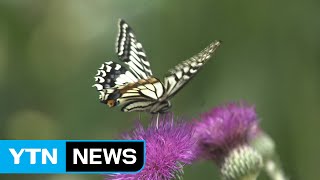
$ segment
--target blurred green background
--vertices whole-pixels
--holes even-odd
[[[319,164],[320,158],[320,145],[319,140],[320,130],[320,1],[310,0],[301,1],[296,0],[242,1],[225,0],[219,1],[208,0],[196,1],[104,0],[0,0],[0,7],[0,139],[114,139],[122,132],[131,129],[138,116],[137,113],[126,114],[117,109],[110,109],[98,102],[98,94],[93,87],[95,71],[104,61],[117,59],[114,46],[117,33],[117,18],[124,18],[133,28],[138,38],[142,43],[149,57],[154,74],[161,78],[171,67],[197,53],[215,39],[223,40],[223,44],[216,54],[197,76],[173,100],[173,110],[177,115],[192,118],[217,105],[236,100],[245,100],[256,105],[261,121],[262,127],[274,138],[285,171],[291,179],[315,180],[320,178]],[[100,180],[104,177],[97,175],[0,175],[1,180]],[[185,168],[185,179],[219,179],[216,167],[212,163],[200,162]],[[144,116],[145,123],[149,116]]]

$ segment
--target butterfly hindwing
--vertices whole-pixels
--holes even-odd
[[[95,80],[96,83],[92,86],[97,88],[97,89],[100,93],[100,100],[102,101],[107,99],[109,94],[113,93],[119,86],[121,86],[125,85],[129,83],[134,83],[138,81],[138,79],[129,71],[124,67],[119,64],[112,61],[108,61],[108,62],[103,63],[99,69],[96,71],[98,71],[95,77],[94,76]]]
[[[141,112],[146,111],[146,112],[150,111],[151,107],[156,103],[153,101],[149,101],[138,100],[130,102],[123,106],[121,110],[124,112],[128,112],[139,111]]]
[[[123,106],[122,111],[126,112],[135,111],[146,111],[150,110],[151,106],[157,102],[163,95],[165,91],[163,84],[157,79],[155,78],[151,78],[144,80],[140,80],[136,83],[132,84],[130,84],[122,89],[123,92],[120,98],[119,97],[119,102],[124,105]]]
[[[147,79],[147,78],[152,76],[152,72],[150,68],[150,64],[148,60],[147,59],[146,54],[140,42],[139,43],[132,29],[125,21],[120,19],[118,24],[119,28],[119,32],[118,37],[116,43],[116,52],[119,57],[123,62],[129,66],[130,70],[134,73],[137,78],[142,79]]]
[[[164,86],[166,90],[166,97],[169,98],[173,96],[187,84],[195,75],[199,70],[207,61],[212,55],[217,48],[222,43],[219,41],[215,41],[202,51],[196,55],[187,60],[186,60],[179,64],[169,71],[169,73],[165,76],[164,81]]]

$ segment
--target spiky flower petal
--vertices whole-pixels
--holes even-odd
[[[129,174],[117,175],[109,176],[108,179],[117,180],[137,179],[150,180],[167,180],[179,178],[183,175],[183,166],[186,164],[190,164],[196,158],[195,148],[196,140],[192,138],[194,130],[192,125],[182,121],[174,122],[173,119],[173,114],[164,115],[159,118],[159,123],[157,127],[156,122],[157,121],[153,121],[149,127],[145,129],[140,123],[136,126],[135,130],[124,137],[126,139],[146,140],[146,163],[144,169],[140,172],[136,174]]]

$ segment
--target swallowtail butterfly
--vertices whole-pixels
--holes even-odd
[[[142,111],[152,113],[163,113],[168,111],[171,106],[170,99],[189,82],[207,61],[221,44],[221,41],[215,41],[199,53],[191,58],[184,61],[173,68],[169,72],[164,78],[163,82],[153,76],[148,59],[142,45],[137,39],[132,29],[125,21],[120,19],[118,24],[119,28],[119,32],[116,44],[116,52],[122,64],[117,63],[113,61],[108,61],[102,64],[94,78],[96,83],[92,86],[96,87],[100,94],[99,98],[101,102],[106,104],[111,107],[122,105],[122,112]]]

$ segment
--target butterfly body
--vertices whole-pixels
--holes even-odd
[[[96,84],[92,85],[100,92],[99,98],[102,103],[106,104],[110,107],[113,107],[122,105],[122,112],[130,112],[134,111],[147,112],[154,114],[167,112],[171,107],[170,97],[172,97],[189,82],[207,61],[220,44],[220,41],[215,41],[202,51],[191,58],[182,62],[172,69],[169,72],[165,77],[163,82],[153,76],[146,54],[140,42],[138,42],[132,29],[129,25],[122,20],[119,20],[119,33],[116,45],[116,51],[120,59],[125,65],[118,64],[112,61],[108,61],[102,64],[95,77]]]

